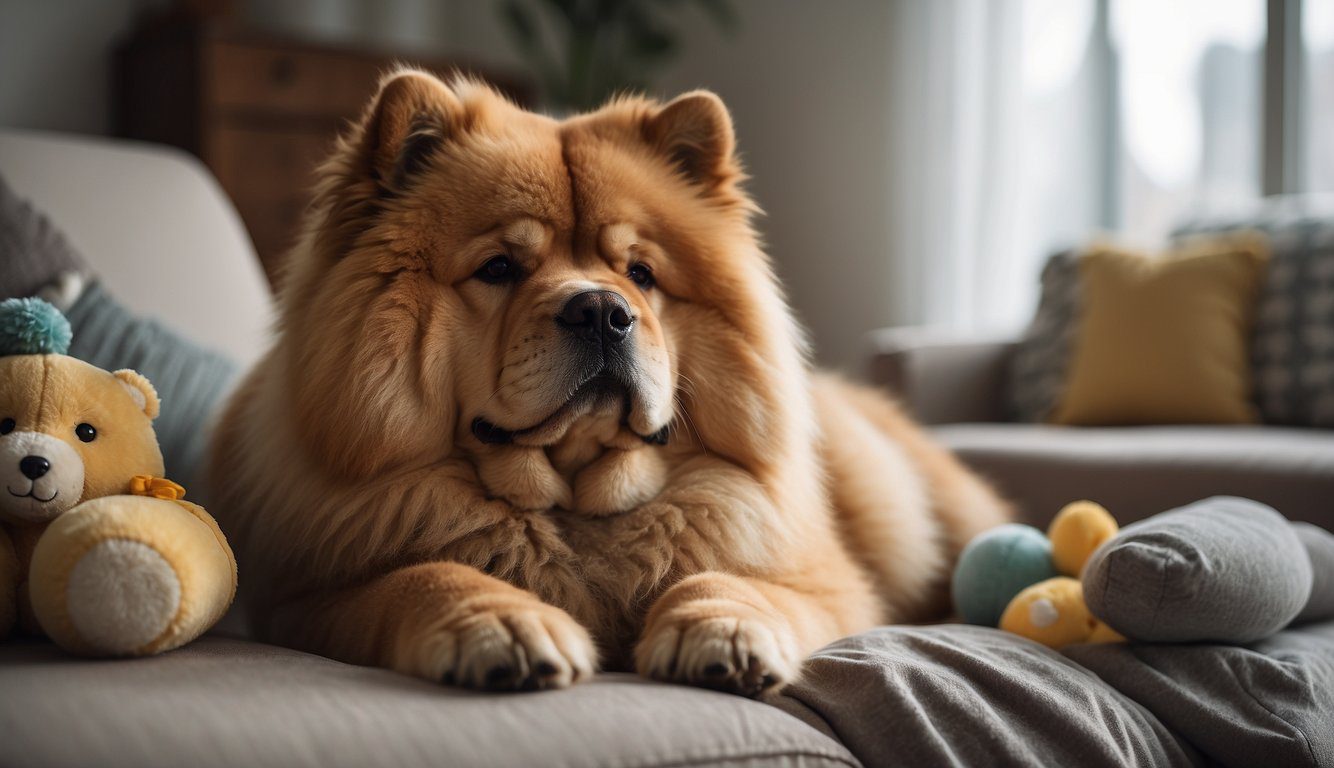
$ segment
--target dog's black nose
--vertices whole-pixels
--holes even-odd
[[[634,321],[629,305],[620,294],[606,290],[592,290],[579,293],[569,299],[556,319],[558,325],[582,339],[593,343],[620,343],[628,336]]]
[[[19,468],[23,475],[32,480],[37,480],[46,474],[50,469],[50,462],[44,457],[30,455],[21,459],[19,463]]]

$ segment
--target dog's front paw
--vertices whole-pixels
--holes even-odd
[[[756,615],[748,607],[738,605],[737,615],[731,615],[715,606],[685,604],[653,623],[636,649],[636,664],[640,674],[656,679],[706,687],[754,697],[778,689],[795,679],[800,669],[801,661],[792,632],[783,621]],[[692,618],[691,613],[702,614]]]
[[[591,677],[597,665],[596,650],[587,631],[565,612],[552,606],[526,602],[522,605],[471,611],[432,629],[414,652],[405,655],[413,669],[405,670],[450,684],[484,690],[536,690],[566,687]]]

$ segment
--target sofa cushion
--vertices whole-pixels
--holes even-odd
[[[477,694],[433,684],[380,669],[353,666],[288,649],[207,636],[184,648],[156,657],[117,661],[73,659],[46,642],[9,643],[0,647],[0,763],[9,766],[309,766],[313,767],[523,765],[685,766],[726,765],[856,766],[856,760],[840,744],[778,709],[733,695],[654,683],[629,675],[606,675],[571,690],[520,694]]]
[[[934,433],[972,467],[991,480],[1002,493],[1016,503],[1021,519],[1043,528],[1065,503],[1086,498],[1104,504],[1123,525],[1209,496],[1230,495],[1251,498],[1274,507],[1286,517],[1334,530],[1334,431],[1263,426],[1199,426],[1091,428],[1028,424],[961,424],[936,427]]]

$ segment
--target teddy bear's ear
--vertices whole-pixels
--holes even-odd
[[[143,412],[151,419],[155,419],[159,414],[160,403],[156,390],[146,377],[131,369],[121,369],[112,373],[125,388]]]

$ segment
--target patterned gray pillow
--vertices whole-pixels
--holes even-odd
[[[1196,220],[1179,227],[1174,238],[1255,228],[1269,235],[1272,254],[1267,279],[1259,300],[1252,346],[1253,398],[1265,423],[1334,428],[1334,200],[1291,197],[1270,199],[1245,217]]]
[[[1053,255],[1042,269],[1039,305],[1033,320],[1017,344],[1010,364],[1008,394],[1010,415],[1015,421],[1034,422],[1046,421],[1060,402],[1077,329],[1080,301],[1078,252],[1064,251]]]

